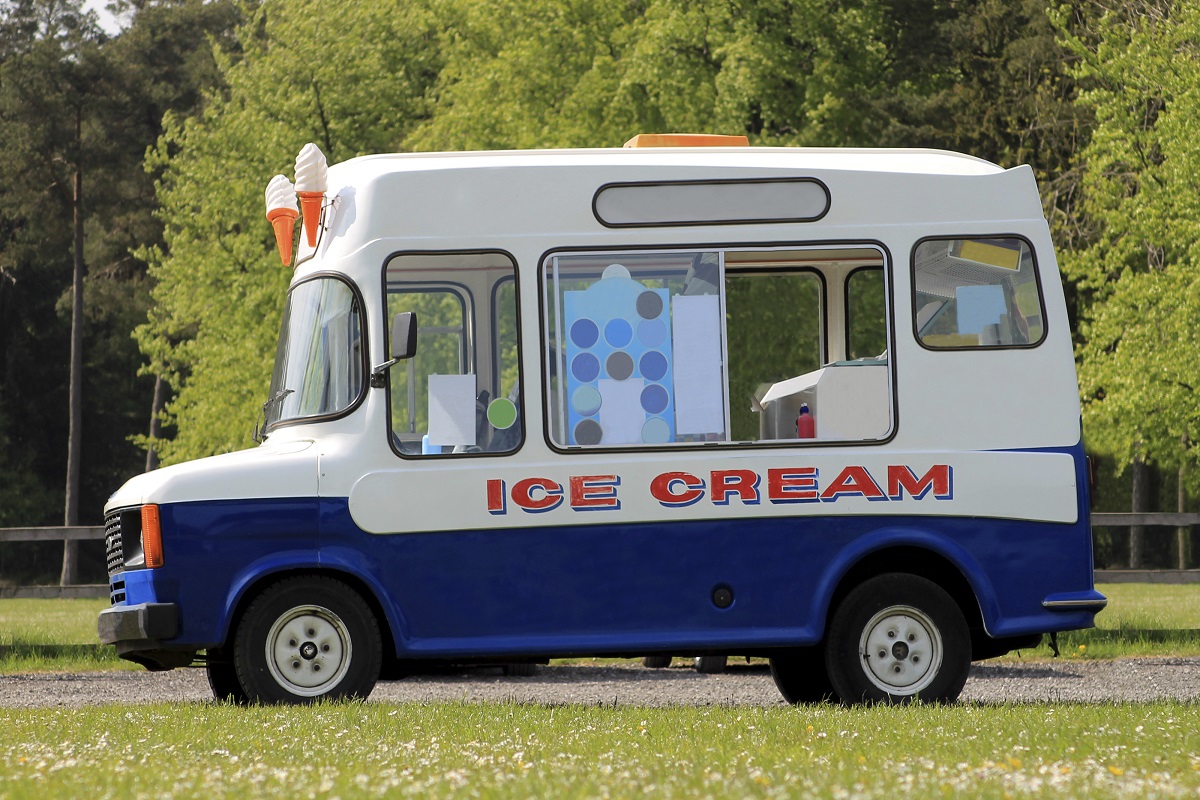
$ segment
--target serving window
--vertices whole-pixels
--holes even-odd
[[[858,441],[883,437],[890,428],[890,393],[885,362],[875,362],[881,382],[876,391],[883,421],[870,430],[835,426],[837,389],[825,392],[828,425],[822,426],[816,387],[829,367],[826,324],[827,280],[847,278],[846,255],[883,267],[877,250],[817,250],[744,251],[709,249],[662,252],[563,253],[549,255],[542,268],[546,403],[550,442],[561,449],[715,444],[795,443],[800,404],[809,401],[809,412],[817,418],[817,437]],[[870,343],[887,341],[884,317],[863,312],[863,320],[874,319],[879,330],[863,331],[859,337]],[[863,308],[884,309],[882,280],[860,290],[879,294]],[[837,342],[845,341],[845,332],[837,331]],[[867,369],[855,377],[876,375]]]

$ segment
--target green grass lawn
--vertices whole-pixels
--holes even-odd
[[[97,636],[97,614],[109,605],[108,599],[66,599],[60,600],[0,598],[0,674],[10,674],[45,671],[71,672],[123,668],[139,668],[116,657],[114,648],[100,646]]]
[[[1065,657],[1107,658],[1141,656],[1200,655],[1200,584],[1167,585],[1122,583],[1100,585],[1096,587],[1109,598],[1108,607],[1097,616],[1096,627],[1088,630],[1069,632],[1059,637],[1060,649]]]
[[[562,706],[502,703],[327,704],[301,708],[270,708],[191,703],[32,710],[0,709],[0,798],[148,797],[633,797],[930,797],[1037,798],[1196,797],[1200,790],[1200,704],[1157,701],[1143,704],[1035,704],[844,708],[826,705],[789,708]],[[1112,599],[1096,630],[1061,637],[1067,658],[1200,653],[1200,586],[1121,585],[1099,587]],[[95,618],[105,601],[0,600],[0,672],[73,671],[128,667],[95,643]]]
[[[0,710],[0,797],[13,798],[138,797],[408,797],[563,798],[586,797],[844,797],[863,798],[928,797],[1039,798],[1195,797],[1200,788],[1200,758],[1195,731],[1200,728],[1200,706],[1189,704],[954,706],[949,707],[641,708],[494,703],[346,704],[275,708],[185,704],[52,710]]]
[[[1108,584],[1097,587],[1110,598],[1109,606],[1098,616],[1096,629],[1066,633],[1058,639],[1063,656],[1071,658],[1104,658],[1138,656],[1200,655],[1200,584],[1172,585],[1146,584]],[[107,600],[68,600],[0,599],[0,675],[37,671],[83,671],[101,669],[141,669],[117,658],[112,648],[99,646],[96,636],[96,616],[109,604]],[[1020,653],[1022,660],[1050,657],[1048,647]]]

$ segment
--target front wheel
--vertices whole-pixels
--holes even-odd
[[[233,660],[239,682],[250,702],[306,704],[321,699],[364,698],[370,694],[379,676],[382,658],[381,638],[376,618],[360,595],[341,582],[323,576],[285,579],[267,589],[247,607],[235,634]]]
[[[211,649],[207,651],[205,665],[207,680],[217,702],[229,702],[243,705],[250,702],[238,679],[233,662],[223,649]]]
[[[826,668],[835,693],[847,703],[872,702],[903,704],[917,700],[944,703],[956,701],[966,681],[970,664],[970,635],[964,616],[955,601],[938,584],[914,575],[895,573],[878,576],[853,589],[838,607],[831,620],[826,651]]]

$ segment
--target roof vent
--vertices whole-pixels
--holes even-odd
[[[744,135],[694,134],[679,133],[675,134],[651,134],[643,133],[635,136],[625,143],[624,148],[673,147],[749,147],[748,137]]]

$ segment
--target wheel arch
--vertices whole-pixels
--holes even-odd
[[[325,567],[315,564],[297,564],[260,573],[242,582],[237,588],[228,607],[222,638],[222,648],[229,647],[237,625],[247,607],[269,587],[286,580],[302,577],[319,577],[337,580],[356,592],[364,601],[375,618],[380,632],[381,642],[385,659],[395,657],[396,645],[393,632],[393,623],[374,588],[363,578],[349,571]]]
[[[936,584],[946,591],[960,608],[971,632],[973,649],[988,640],[988,620],[998,613],[992,584],[984,572],[970,555],[942,537],[936,537],[924,532],[890,531],[871,538],[873,542],[861,544],[845,554],[840,561],[841,568],[831,572],[828,581],[818,595],[824,599],[819,617],[823,640],[827,631],[828,621],[840,603],[855,587],[876,576],[888,573],[905,573],[922,577]]]

